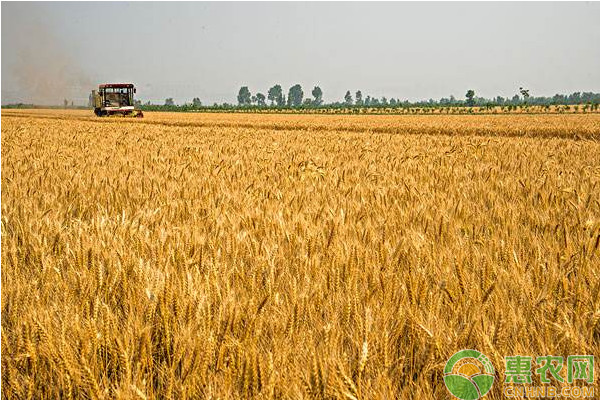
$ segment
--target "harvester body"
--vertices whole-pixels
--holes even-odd
[[[120,115],[125,116],[144,117],[141,110],[135,109],[134,104],[134,95],[136,90],[133,84],[123,83],[114,83],[112,84],[100,84],[98,90],[92,90],[92,97],[94,112],[97,116],[103,116]]]

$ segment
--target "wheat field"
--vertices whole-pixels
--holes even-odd
[[[487,399],[501,399],[505,355],[600,354],[600,115],[514,115],[358,116],[148,113],[143,120],[93,117],[89,111],[2,110],[2,397],[7,399],[54,398],[129,399],[180,398],[451,399],[442,378],[445,361],[459,349],[475,348],[487,355],[496,369],[496,382]]]

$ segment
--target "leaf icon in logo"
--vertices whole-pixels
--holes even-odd
[[[465,400],[474,400],[479,399],[480,395],[474,383],[470,380],[460,375],[447,375],[444,377],[444,381],[449,391],[455,396],[460,399]]]

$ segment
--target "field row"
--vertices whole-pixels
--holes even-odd
[[[125,119],[118,117],[100,119],[87,110],[2,110],[3,116],[24,118],[28,117],[82,121],[91,121],[103,124],[115,123],[120,124],[125,122],[138,124],[180,127],[199,127],[236,128],[282,130],[297,130],[313,132],[356,132],[390,134],[471,136],[501,136],[558,137],[576,139],[600,139],[600,114],[572,115],[543,114],[529,115],[438,115],[434,116],[428,115],[326,115],[276,114],[248,114],[230,113],[226,114],[208,113],[181,113],[147,112],[144,119]]]

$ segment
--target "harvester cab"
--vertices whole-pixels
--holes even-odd
[[[92,93],[94,112],[97,116],[107,116],[116,115],[138,117],[143,117],[142,111],[134,107],[134,96],[136,90],[133,84],[117,83],[112,84],[100,84],[98,90],[93,90]]]

